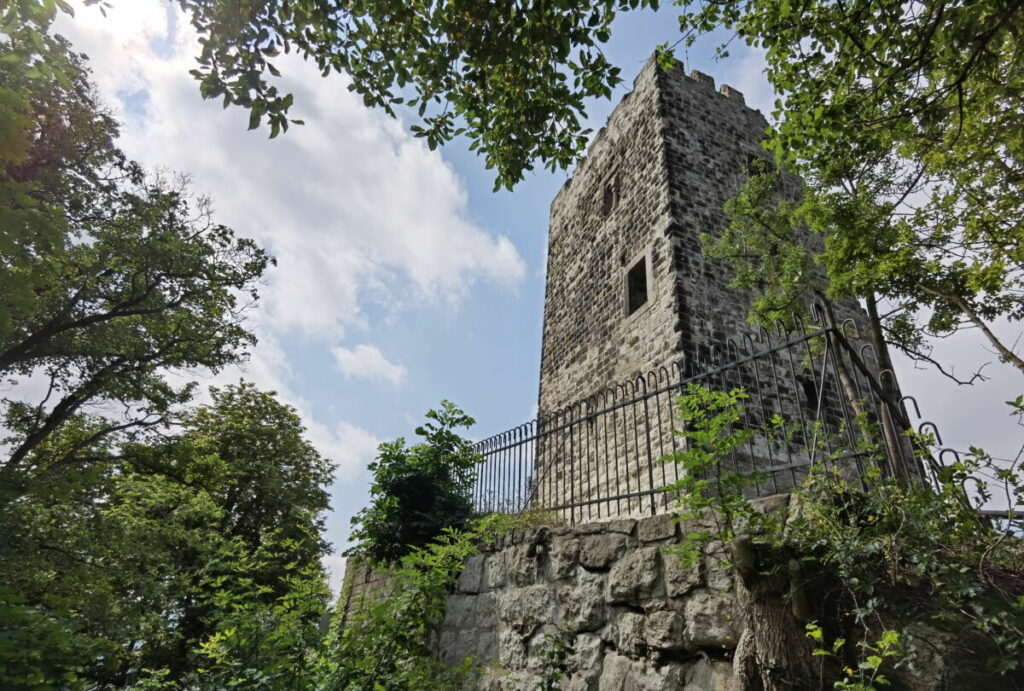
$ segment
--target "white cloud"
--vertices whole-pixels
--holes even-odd
[[[144,164],[190,173],[196,190],[213,195],[217,220],[266,245],[280,261],[263,292],[262,320],[277,333],[291,330],[320,339],[338,340],[347,327],[366,327],[365,308],[369,302],[400,310],[410,299],[441,305],[456,304],[476,282],[510,288],[524,278],[525,264],[509,238],[483,230],[469,218],[464,184],[438,153],[432,151],[380,111],[367,110],[342,77],[323,79],[318,71],[294,55],[279,64],[285,76],[280,88],[296,94],[295,116],[307,122],[268,142],[265,130],[246,132],[248,114],[238,107],[222,110],[219,103],[200,99],[197,83],[188,74],[198,50],[195,34],[184,16],[176,13],[175,32],[168,36],[168,14],[179,11],[156,0],[116,3],[103,18],[95,8],[78,8],[74,20],[62,20],[61,28],[90,59],[100,91],[125,122],[121,146]],[[117,97],[145,92],[143,114],[129,107]]]
[[[336,554],[332,554],[322,558],[321,562],[324,568],[327,573],[328,583],[334,597],[340,596],[346,570],[347,560],[345,557]]]
[[[352,349],[348,349],[340,347],[334,348],[333,352],[337,365],[345,376],[385,381],[396,387],[403,383],[407,374],[406,368],[400,364],[393,363],[386,358],[377,347],[369,344],[361,344]]]
[[[202,380],[202,384],[228,384],[243,377],[298,409],[312,443],[338,466],[332,493],[336,521],[348,517],[365,498],[366,466],[374,457],[379,440],[370,432],[348,422],[329,419],[303,395],[294,370],[302,367],[284,347],[296,338],[326,349],[351,329],[366,329],[368,307],[384,307],[386,319],[416,302],[438,309],[455,305],[479,283],[510,290],[525,277],[525,264],[510,239],[482,228],[470,218],[464,184],[442,157],[408,134],[402,124],[363,106],[359,98],[347,91],[344,78],[326,78],[294,56],[279,65],[286,77],[278,86],[297,95],[293,116],[307,122],[270,141],[265,130],[247,132],[248,113],[239,108],[222,109],[219,102],[203,101],[190,75],[198,49],[192,26],[174,5],[157,0],[114,3],[104,18],[95,7],[77,6],[74,19],[61,17],[57,28],[88,56],[99,92],[124,123],[120,144],[127,154],[150,168],[162,167],[191,175],[195,191],[213,196],[216,220],[265,245],[278,260],[278,266],[268,271],[251,323],[260,339],[248,363]],[[352,376],[369,376],[400,384],[406,369],[390,362],[371,345],[351,350]]]

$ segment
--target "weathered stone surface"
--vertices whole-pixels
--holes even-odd
[[[499,594],[492,592],[485,592],[476,596],[471,615],[475,625],[480,625],[487,626],[487,622],[492,622],[497,621],[500,598]]]
[[[675,516],[671,514],[658,514],[660,515],[650,516],[639,520],[636,527],[637,538],[642,542],[651,542],[659,540],[663,540],[675,537],[677,528]]]
[[[646,654],[646,642],[644,637],[645,627],[645,616],[631,611],[624,611],[619,613],[613,625],[612,634],[618,653],[635,657]]]
[[[685,631],[685,620],[677,612],[669,610],[652,612],[645,619],[644,636],[648,645],[652,647],[667,650],[679,650],[685,647],[684,635]]]
[[[766,125],[763,115],[745,105],[732,88],[720,94],[677,69],[659,70],[649,62],[638,75],[630,95],[615,108],[606,127],[593,137],[587,153],[551,204],[539,408],[545,414],[585,400],[597,391],[681,360],[703,361],[710,350],[726,353],[754,331],[747,321],[752,293],[731,288],[733,274],[702,253],[700,234],[721,232],[730,221],[723,208],[741,186],[752,158],[764,155],[760,147]],[[623,491],[647,490],[664,484],[660,470],[637,460],[643,452],[621,446],[602,451],[600,481],[552,484],[553,501],[591,499]],[[795,419],[804,401],[791,382],[771,394],[782,412]],[[626,304],[628,274],[633,268],[645,275],[645,301],[634,311]],[[646,428],[651,450],[670,449],[675,440],[668,424]],[[865,315],[853,299],[838,302],[839,317],[866,324]],[[786,197],[799,194],[799,180],[784,174],[779,182]],[[663,402],[653,400],[649,416],[672,414],[669,397]],[[657,508],[669,508],[668,494],[655,499]],[[775,474],[782,489],[792,473]],[[629,514],[639,509],[635,503],[615,510]],[[764,455],[751,460],[767,467]]]
[[[504,551],[489,555],[484,566],[484,584],[486,589],[491,590],[505,586],[507,579],[507,569],[506,565],[507,553]]]
[[[537,581],[538,569],[538,559],[528,555],[529,548],[525,545],[521,544],[505,551],[505,564],[508,584],[519,586],[531,585]]]
[[[508,669],[523,669],[526,665],[526,645],[522,637],[516,632],[510,629],[502,629],[498,634],[498,662]]]
[[[704,648],[734,648],[736,644],[736,633],[734,623],[734,600],[730,595],[714,591],[701,589],[696,591],[689,596],[684,607],[685,629],[685,638],[688,649]]]
[[[482,554],[476,554],[469,557],[466,561],[460,574],[457,586],[458,591],[464,593],[478,593],[482,591],[483,577],[483,568],[486,557]]]
[[[542,584],[512,589],[506,592],[499,605],[499,617],[524,638],[533,634],[540,626],[554,621],[554,600],[550,586]]]
[[[728,546],[722,541],[714,541],[705,545],[703,559],[705,574],[705,580],[709,588],[721,591],[731,590],[733,586],[733,574],[729,565],[730,555]]]
[[[788,511],[790,500],[790,494],[777,494],[774,495],[752,499],[750,503],[753,509],[759,513],[766,515],[778,514],[785,515]]]
[[[573,526],[573,531],[578,535],[591,535],[605,532],[607,527],[605,522],[588,521],[588,522],[579,523]]]
[[[463,658],[458,658],[460,651],[458,645],[458,638],[459,632],[455,629],[441,631],[438,641],[438,645],[442,662],[446,664],[453,665],[457,664]]]
[[[473,616],[476,600],[476,595],[458,594],[449,595],[442,627],[449,629],[458,630],[473,626]]]
[[[568,661],[569,670],[586,672],[599,669],[604,651],[604,644],[601,636],[591,633],[579,633],[572,642],[573,652]]]
[[[579,559],[580,549],[580,540],[574,537],[563,536],[554,538],[551,544],[549,555],[549,566],[552,579],[559,580],[569,578],[574,574]]]
[[[626,554],[614,564],[608,575],[608,596],[610,602],[630,602],[635,604],[656,596],[662,590],[659,576],[661,556],[657,547],[637,548]]]
[[[662,560],[666,591],[669,597],[676,598],[682,597],[701,584],[701,569],[699,564],[689,567],[684,566],[680,557],[671,553],[662,553]]]
[[[568,682],[565,686],[566,691],[596,691],[598,688],[600,669],[585,674],[580,672],[575,673],[570,677]]]
[[[541,674],[545,666],[550,663],[550,657],[556,643],[556,638],[560,636],[558,627],[551,623],[546,623],[539,627],[527,642],[527,670],[535,674]]]
[[[598,687],[599,691],[676,691],[681,688],[684,682],[685,668],[681,665],[672,663],[657,667],[639,661],[635,661],[613,652],[606,655]]]
[[[498,657],[500,645],[498,632],[493,629],[478,629],[471,634],[475,642],[474,656],[476,661],[483,662],[496,660]]]
[[[685,676],[685,685],[682,691],[729,691],[732,672],[732,667],[728,662],[718,661],[712,661],[702,657],[690,667]]]
[[[603,626],[607,617],[604,596],[605,584],[603,575],[598,573],[591,573],[585,570],[580,570],[574,583],[564,589],[561,601],[563,608],[563,626],[570,631],[593,631]]]
[[[634,519],[617,519],[607,522],[607,530],[611,532],[621,533],[627,535],[631,535],[635,529],[637,521]]]
[[[590,569],[607,569],[613,561],[619,558],[624,552],[626,548],[626,536],[616,533],[605,533],[583,536],[580,540],[579,560],[584,567]]]

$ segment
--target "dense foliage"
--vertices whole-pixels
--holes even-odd
[[[117,125],[97,101],[84,61],[59,37],[35,35],[7,22],[0,50],[0,371],[3,382],[0,488],[0,687],[14,689],[141,687],[285,688],[308,676],[303,656],[323,637],[317,626],[327,608],[328,594],[320,559],[329,549],[322,537],[331,465],[313,449],[294,410],[246,384],[211,390],[209,404],[187,408],[196,387],[175,371],[216,370],[243,359],[254,338],[241,321],[269,258],[258,246],[212,221],[207,204],[190,196],[184,183],[148,176],[116,147]],[[41,7],[31,2],[4,6],[2,18]]]
[[[936,659],[954,660],[960,677],[950,682],[958,688],[1024,682],[1024,545],[1019,514],[993,524],[979,515],[975,503],[988,501],[995,492],[1005,502],[1024,495],[1024,480],[1017,470],[993,463],[983,451],[975,449],[962,460],[940,469],[934,486],[910,485],[883,475],[873,461],[882,451],[869,443],[857,450],[868,470],[860,479],[843,470],[844,446],[829,455],[822,440],[821,458],[802,487],[794,493],[788,515],[759,511],[750,502],[746,493],[755,479],[718,467],[721,460],[750,441],[752,435],[787,435],[785,421],[778,418],[765,430],[743,429],[736,424],[743,419],[744,391],[717,392],[692,385],[679,402],[687,421],[688,449],[666,459],[683,464],[687,477],[673,489],[682,490],[681,517],[708,528],[693,531],[677,552],[686,563],[695,564],[709,548],[723,541],[730,546],[731,564],[749,592],[739,602],[756,602],[759,586],[785,605],[790,630],[805,621],[816,651],[797,643],[791,662],[805,652],[821,663],[817,674],[798,674],[801,686],[814,687],[819,677],[835,679],[837,689],[873,689],[884,684],[893,672],[921,680],[941,678]],[[788,673],[776,659],[756,659],[765,688],[793,688],[794,678],[780,684]],[[783,636],[781,629],[765,635]]]
[[[879,351],[886,341],[913,358],[933,363],[928,337],[946,335],[966,326],[980,331],[1002,359],[1024,372],[1024,361],[991,328],[995,320],[1021,321],[1024,285],[1024,63],[1024,11],[1017,1],[899,3],[894,0],[862,0],[851,3],[813,2],[771,8],[757,0],[740,0],[706,5],[683,16],[688,39],[719,25],[766,51],[767,78],[780,96],[775,114],[777,125],[769,140],[779,163],[800,174],[806,184],[802,203],[781,202],[773,190],[775,172],[764,181],[752,181],[731,208],[733,230],[712,251],[730,259],[741,274],[737,284],[766,290],[763,318],[771,319],[794,306],[797,295],[817,288],[833,299],[852,295],[866,300]],[[825,239],[822,251],[811,252],[798,241],[808,228]],[[949,375],[948,363],[934,363]]]
[[[0,470],[0,501],[7,501],[66,468],[90,464],[91,447],[107,436],[160,425],[175,406],[190,399],[194,385],[177,385],[167,376],[170,371],[200,367],[215,371],[242,358],[254,338],[242,325],[243,309],[256,298],[255,285],[271,259],[250,240],[236,238],[231,230],[212,221],[207,204],[189,195],[185,184],[147,176],[116,147],[117,125],[98,104],[83,61],[58,37],[47,45],[66,67],[59,75],[43,76],[15,41],[0,44],[0,117],[3,166],[0,170],[0,260],[4,267],[0,297],[0,377],[9,382],[33,382],[38,397],[3,400],[4,444],[8,452]]]
[[[323,688],[340,689],[425,689],[454,690],[466,687],[474,670],[472,658],[457,665],[447,666],[438,661],[435,648],[437,629],[443,618],[448,596],[458,577],[466,558],[479,551],[480,544],[510,532],[516,525],[515,518],[502,514],[493,514],[470,522],[462,529],[447,528],[427,544],[411,549],[387,569],[377,569],[387,583],[382,589],[369,597],[351,602],[343,627],[336,622],[323,671]]]
[[[409,448],[402,438],[380,445],[378,458],[368,466],[374,475],[370,490],[371,504],[352,519],[352,538],[358,543],[353,552],[383,562],[395,561],[413,548],[426,545],[450,528],[461,529],[470,518],[473,508],[470,492],[479,456],[472,451],[470,442],[458,435],[456,429],[473,425],[474,420],[448,401],[442,401],[440,410],[431,410],[426,415],[429,421],[415,431],[424,441]]]
[[[83,685],[130,685],[146,670],[155,670],[179,684],[210,664],[205,657],[249,633],[238,620],[254,627],[260,611],[286,605],[313,628],[327,607],[326,585],[319,560],[328,550],[321,536],[330,466],[309,445],[294,411],[248,385],[213,391],[213,401],[179,418],[180,431],[143,441],[122,439],[116,449],[109,444],[93,447],[91,464],[71,467],[52,481],[39,483],[0,510],[0,568],[7,635],[0,650],[0,680],[5,688],[51,688],[60,678]],[[264,674],[278,662],[268,658],[275,647],[265,640],[252,652]],[[288,636],[287,622],[277,617],[262,624],[276,636]],[[56,434],[59,445],[64,434],[74,437],[78,431],[73,423]],[[288,673],[301,673],[297,661],[285,660]]]

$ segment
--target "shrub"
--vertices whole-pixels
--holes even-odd
[[[473,426],[474,420],[450,402],[442,401],[440,410],[430,410],[426,415],[428,422],[414,431],[424,442],[408,447],[403,438],[381,444],[376,461],[368,466],[374,475],[370,493],[371,505],[358,513],[352,520],[352,536],[359,544],[347,554],[359,553],[379,562],[394,562],[416,547],[424,546],[450,528],[459,529],[465,526],[472,513],[471,488],[479,456],[472,451],[470,442],[457,434],[454,429]]]

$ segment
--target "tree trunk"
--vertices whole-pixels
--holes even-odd
[[[888,455],[894,467],[895,474],[904,484],[909,485],[915,475],[921,475],[908,465],[917,466],[914,447],[906,441],[906,433],[911,429],[908,416],[901,402],[901,394],[895,379],[894,366],[884,336],[875,296],[872,291],[866,298],[872,342],[880,369],[879,383],[883,394],[882,418],[881,422],[884,441]],[[880,373],[891,372],[887,378]]]
[[[743,629],[734,657],[731,691],[812,691],[821,687],[811,643],[805,634],[805,625],[809,612],[799,579],[799,569],[772,568],[759,547],[747,536],[738,536],[731,544],[737,575],[735,579],[739,621]]]

